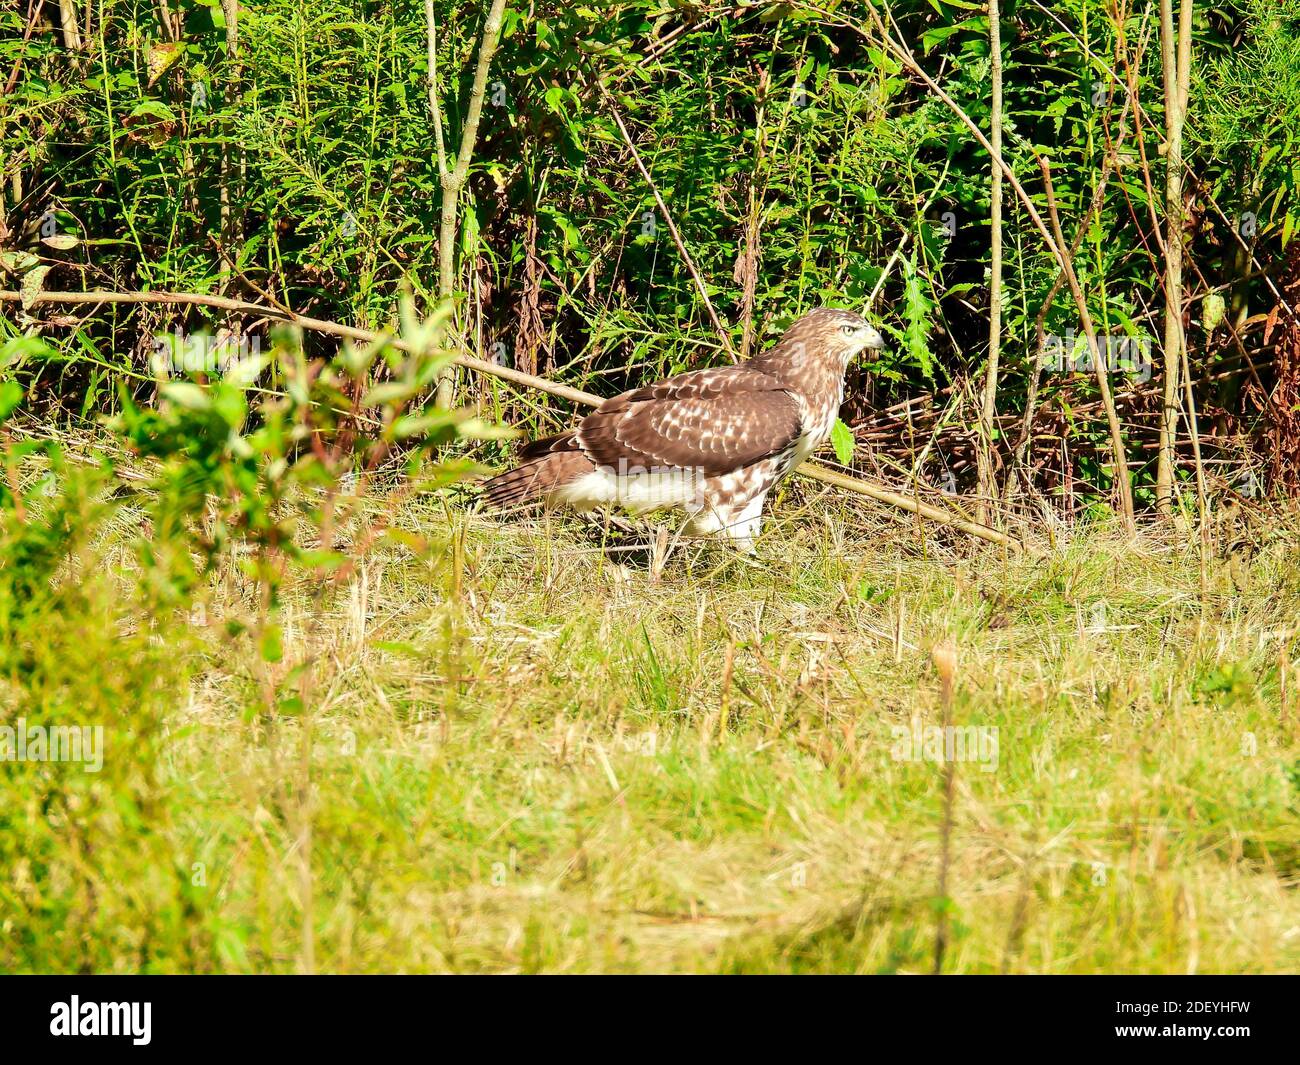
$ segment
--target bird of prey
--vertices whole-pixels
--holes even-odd
[[[863,350],[883,348],[883,337],[863,317],[847,311],[820,307],[798,319],[772,348],[740,365],[687,372],[609,399],[567,432],[534,442],[522,449],[517,466],[490,479],[485,486],[488,504],[500,507],[537,501],[582,509],[618,505],[636,515],[665,507],[682,510],[690,517],[682,532],[691,536],[721,534],[746,553],[753,553],[764,501],[770,489],[828,439],[842,401],[847,364]]]

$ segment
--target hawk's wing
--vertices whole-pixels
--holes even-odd
[[[622,460],[626,467],[700,469],[706,477],[729,472],[782,452],[794,444],[802,432],[800,408],[793,394],[770,375],[738,366],[689,372],[613,398],[582,420],[573,438],[595,464],[618,469]]]

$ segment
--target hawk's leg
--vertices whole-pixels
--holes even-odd
[[[764,490],[743,504],[714,504],[695,513],[683,530],[691,536],[720,534],[727,539],[739,550],[748,554],[756,554],[754,539],[759,535],[762,508],[766,495]]]
[[[759,535],[766,492],[761,492],[741,507],[734,511],[730,522],[722,530],[733,542],[738,549],[748,554],[756,554],[755,540]]]

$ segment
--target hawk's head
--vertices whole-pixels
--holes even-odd
[[[863,317],[850,311],[830,308],[819,308],[806,314],[791,325],[776,345],[755,361],[766,364],[773,370],[796,373],[819,367],[842,375],[850,360],[866,349],[878,350],[884,347],[884,338]]]
[[[847,310],[820,308],[806,315],[794,324],[786,334],[787,338],[797,331],[806,335],[806,342],[819,344],[838,353],[846,362],[864,350],[881,350],[884,346],[884,340],[881,334],[859,315]]]

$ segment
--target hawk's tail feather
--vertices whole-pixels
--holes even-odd
[[[503,508],[532,503],[543,499],[553,491],[594,470],[596,466],[579,451],[566,449],[570,442],[567,435],[530,444],[521,454],[522,461],[518,466],[495,476],[485,482],[484,501],[492,508]]]
[[[564,433],[531,441],[521,448],[517,458],[522,463],[542,458],[559,452],[574,452],[578,450],[578,445],[575,432],[570,431]]]

